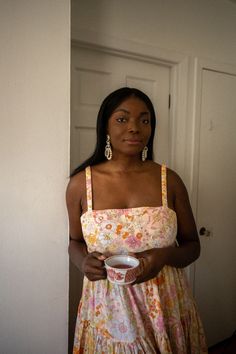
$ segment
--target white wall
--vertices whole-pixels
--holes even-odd
[[[70,17],[69,0],[35,0],[7,1],[1,0],[0,5],[0,169],[1,182],[0,187],[0,353],[5,354],[63,354],[67,353],[68,273],[67,237],[68,233],[64,196],[69,168],[69,121]]]
[[[96,32],[98,35],[108,35],[115,38],[126,39],[167,49],[190,55],[205,57],[224,62],[232,63],[236,63],[236,41],[235,37],[236,29],[236,4],[228,0],[133,0],[127,1],[123,0],[72,0],[72,36],[76,39],[76,34],[80,31],[85,29]]]

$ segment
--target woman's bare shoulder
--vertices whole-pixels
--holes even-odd
[[[151,160],[147,161],[146,161],[144,165],[144,167],[145,167],[150,171],[153,173],[159,173],[161,170],[161,164],[158,163]]]
[[[67,199],[73,200],[74,199],[78,201],[84,193],[86,188],[86,182],[85,171],[83,170],[70,178],[69,182],[67,187],[66,194]]]
[[[178,183],[179,181],[183,181],[182,180],[178,173],[172,169],[168,167],[167,168],[167,175],[171,182],[175,182]]]
[[[173,186],[184,185],[184,184],[180,176],[173,170],[168,167],[166,167],[167,173],[168,184],[172,185]],[[162,164],[152,161],[147,161],[146,166],[147,169],[151,172],[155,174],[161,175],[162,166],[166,166],[163,164]]]
[[[169,168],[167,168],[167,181],[169,190],[175,194],[176,195],[187,195],[187,190],[185,185],[182,179],[179,175],[178,173],[177,173],[173,170]]]

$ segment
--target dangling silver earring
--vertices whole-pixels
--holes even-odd
[[[107,160],[111,160],[112,158],[112,151],[110,143],[110,137],[108,134],[107,136],[105,150],[105,158],[106,156]]]
[[[145,146],[142,152],[142,161],[145,161],[147,157],[148,148],[149,147]]]

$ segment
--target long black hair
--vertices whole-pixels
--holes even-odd
[[[143,101],[146,105],[150,113],[151,135],[149,141],[147,145],[148,148],[147,157],[148,160],[153,160],[153,142],[155,130],[156,122],[156,118],[154,108],[152,103],[148,96],[140,90],[135,88],[124,87],[118,89],[111,93],[106,97],[102,103],[98,113],[97,120],[97,128],[96,126],[97,139],[96,146],[93,154],[73,171],[71,174],[71,177],[75,175],[79,172],[83,170],[88,166],[92,166],[107,160],[106,159],[104,154],[106,142],[107,128],[108,121],[110,117],[116,108],[125,100],[130,97],[136,97]]]

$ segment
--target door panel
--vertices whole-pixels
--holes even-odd
[[[198,228],[205,227],[209,235],[200,236],[202,251],[199,259],[196,263],[195,274],[195,295],[205,327],[209,345],[213,345],[232,335],[236,328],[236,279],[235,275],[236,263],[235,251],[236,247],[236,218],[235,214],[236,194],[235,184],[236,180],[236,76],[207,70],[203,70],[202,85],[200,144],[199,177],[197,213],[197,220]]]

